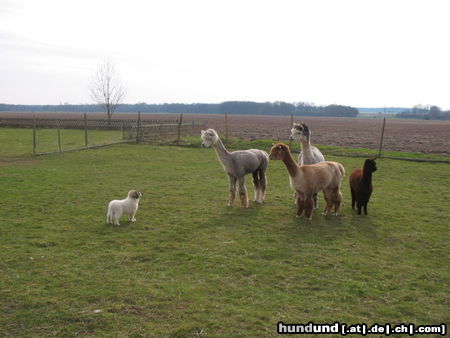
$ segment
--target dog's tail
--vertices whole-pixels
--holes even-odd
[[[107,224],[113,224],[114,214],[108,207],[107,218]]]

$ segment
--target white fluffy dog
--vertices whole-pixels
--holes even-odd
[[[126,199],[118,200],[113,200],[109,203],[108,207],[107,218],[107,223],[110,224],[120,225],[119,222],[119,218],[124,214],[128,215],[128,219],[132,222],[136,222],[135,215],[138,208],[138,204],[142,194],[136,190],[132,190],[128,192],[128,196]]]

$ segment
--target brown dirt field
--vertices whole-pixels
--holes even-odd
[[[386,119],[386,125],[383,144],[383,150],[430,153],[450,156],[450,121],[437,121],[398,119]],[[382,118],[343,118],[321,117],[294,117],[294,122],[305,122],[310,128],[312,133],[311,140],[313,144],[332,145],[353,148],[361,148],[378,149],[380,140],[382,125]],[[228,115],[229,128],[229,135],[245,139],[274,139],[286,142],[290,134],[290,116]],[[220,133],[225,133],[225,123],[223,115],[183,114],[183,121],[197,120],[205,122],[208,127],[217,129]],[[81,117],[83,114],[71,113],[36,113],[36,117],[49,117],[68,118]],[[141,114],[141,119],[179,119],[179,114]],[[31,117],[32,113],[0,113],[0,117]],[[116,113],[113,118],[121,119],[128,118],[137,118],[137,114],[122,114]],[[105,114],[90,114],[87,116],[98,118]]]

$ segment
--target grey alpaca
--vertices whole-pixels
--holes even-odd
[[[207,129],[206,131],[202,130],[201,132],[202,146],[207,147],[212,146],[216,153],[218,158],[229,178],[229,189],[230,193],[228,205],[232,206],[235,202],[237,185],[242,206],[247,208],[249,204],[248,200],[247,191],[245,184],[245,175],[252,172],[255,192],[254,202],[262,204],[265,198],[267,183],[266,173],[269,161],[269,156],[267,152],[257,149],[241,150],[230,152],[224,146],[217,133],[214,129]]]
[[[309,127],[305,124],[294,123],[291,132],[290,139],[301,143],[301,151],[298,158],[298,162],[300,166],[307,164],[313,164],[325,161],[325,159],[323,155],[317,147],[311,145],[310,140],[310,132]],[[318,208],[318,203],[317,192],[313,196],[314,204],[314,208]]]

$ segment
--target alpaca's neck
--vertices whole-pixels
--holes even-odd
[[[372,170],[365,168],[363,168],[363,172],[361,180],[361,183],[368,185],[370,185],[372,181]]]
[[[231,156],[230,152],[226,149],[222,142],[220,138],[219,137],[217,143],[213,144],[212,146],[214,149],[219,159],[219,160],[225,168],[230,168],[231,166]]]
[[[309,139],[307,140],[301,140],[300,142],[303,154],[311,154],[312,156],[311,144],[309,140]]]
[[[295,177],[298,173],[299,172],[299,168],[297,164],[295,162],[290,152],[286,153],[282,160],[284,163],[287,169],[289,174],[291,177]]]

